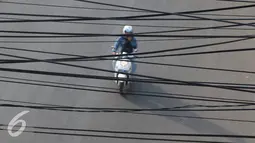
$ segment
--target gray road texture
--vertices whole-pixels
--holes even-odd
[[[20,118],[29,126],[42,126],[49,127],[109,130],[130,131],[180,133],[197,133],[243,135],[241,134],[255,135],[254,129],[254,123],[226,121],[205,119],[195,119],[199,117],[218,118],[246,120],[255,120],[254,111],[230,112],[158,112],[154,114],[165,114],[163,115],[152,115],[117,113],[86,113],[51,111],[17,108],[8,108],[0,107],[0,124],[7,124],[19,113],[26,110],[31,111]],[[218,103],[175,99],[155,98],[132,96],[125,98],[115,94],[37,86],[1,82],[1,99],[62,105],[69,106],[132,108],[158,108],[180,106],[193,104],[216,105],[225,103]],[[225,72],[175,67],[166,67],[154,65],[138,64],[136,73],[153,76],[189,81],[222,82],[253,84],[255,78],[253,74]],[[147,59],[143,61],[186,65],[254,71],[254,52],[248,52],[177,57]],[[213,0],[129,0],[99,0],[103,2],[130,6],[172,12],[195,10],[243,5],[241,3],[222,2]],[[55,23],[0,23],[0,30],[44,31],[49,32],[76,32],[116,34],[121,32],[122,26],[100,25],[93,24]],[[0,132],[1,143],[117,143],[150,143],[158,141],[146,141],[84,137],[36,134],[23,132],[19,137],[11,137],[6,130]],[[75,54],[90,56],[110,54],[112,43],[1,43],[1,46]],[[134,84],[133,90],[169,93],[174,94],[184,94],[211,97],[229,98],[247,100],[254,100],[254,94],[211,88],[171,85],[149,84]],[[140,14],[142,13],[102,11],[87,9],[76,9],[29,6],[0,3],[0,12],[7,12],[86,16],[123,16]],[[115,84],[111,81],[62,77],[4,72],[0,72],[1,76],[68,83],[116,88]],[[187,40],[160,41],[139,41],[139,52],[145,52],[155,50],[170,49],[224,41],[231,39],[191,39]],[[83,74],[89,74],[107,76],[112,76],[112,74],[103,72],[46,63],[28,63],[24,64],[5,64],[0,67],[14,68]],[[201,27],[223,25],[224,23],[209,21],[88,21],[97,23],[128,24]],[[173,34],[236,35],[254,34],[254,30],[241,30],[216,29],[212,30],[205,30],[175,33]],[[33,3],[104,8],[113,8],[98,5],[79,2],[71,0],[24,0],[19,2],[29,2]],[[100,37],[98,38],[74,38],[44,39],[14,39],[1,38],[1,41],[86,41],[96,40],[101,41],[114,41],[116,37]],[[254,39],[241,42],[184,51],[189,52],[237,48],[254,48]],[[253,143],[254,140],[243,139],[180,137],[166,137],[161,138],[224,141],[239,143]],[[14,51],[1,49],[0,51],[5,53],[34,58],[59,58],[63,56]],[[71,62],[75,64],[111,70],[111,61],[95,61],[93,62]],[[242,9],[214,13],[218,14],[253,15],[255,8]],[[175,28],[143,27],[134,27],[136,32],[168,30]],[[20,17],[1,15],[1,18],[32,18],[30,17]],[[172,115],[196,117],[196,118],[174,117]],[[13,59],[2,55],[1,59]],[[205,16],[213,18],[224,18],[217,16]],[[154,39],[152,38],[138,38],[138,40],[145,39]],[[238,28],[250,28],[245,25]],[[103,134],[82,132],[86,134]],[[171,16],[173,18],[181,18],[183,17]],[[26,127],[25,131],[32,130]],[[70,131],[68,133],[81,133]],[[8,102],[0,101],[2,103],[10,103]]]

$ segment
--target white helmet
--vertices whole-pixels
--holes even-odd
[[[125,25],[127,26],[124,26],[123,30],[123,34],[129,33],[133,33],[133,27],[129,25]]]

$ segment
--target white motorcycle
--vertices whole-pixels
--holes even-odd
[[[131,78],[130,73],[132,73],[132,69],[133,65],[132,60],[134,57],[134,55],[127,55],[127,53],[123,52],[122,55],[119,53],[116,54],[115,60],[113,60],[112,65],[113,63],[113,68],[115,72],[114,75],[114,77],[118,79],[114,82],[116,82],[119,88],[120,94],[123,95],[125,90],[126,90],[130,87],[130,83],[129,79]]]

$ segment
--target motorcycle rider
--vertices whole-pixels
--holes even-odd
[[[113,54],[116,54],[116,50],[117,51],[120,46],[121,48],[121,53],[125,52],[129,54],[135,52],[139,51],[137,49],[137,41],[135,37],[133,35],[133,27],[129,25],[128,25],[124,26],[124,27],[122,31],[124,36],[120,36],[116,41],[112,50]]]

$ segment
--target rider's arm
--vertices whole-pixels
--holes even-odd
[[[115,42],[114,46],[112,50],[112,52],[116,52],[118,49],[121,43],[121,39],[122,40],[120,36]]]
[[[136,38],[132,39],[135,41],[133,41],[134,43],[134,47],[132,48],[137,49],[138,45]]]

